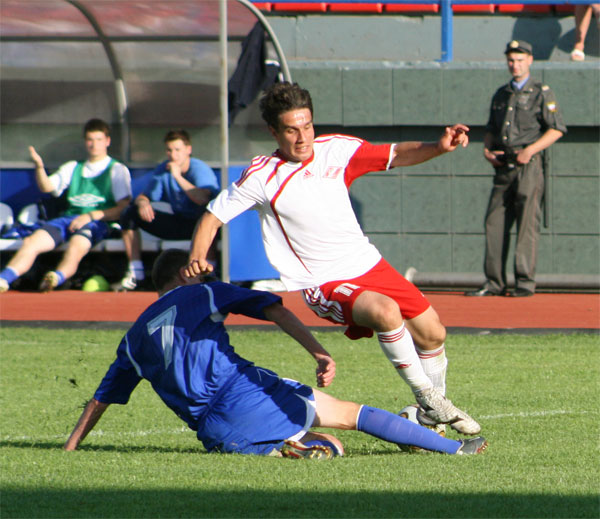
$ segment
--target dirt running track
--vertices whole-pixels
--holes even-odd
[[[521,333],[545,331],[587,331],[595,333],[600,332],[600,294],[536,294],[532,297],[515,299],[503,297],[486,297],[482,298],[464,297],[461,293],[431,292],[426,295],[446,326],[452,331],[483,333],[489,331]],[[68,290],[60,290],[47,294],[11,291],[0,295],[0,325],[65,326],[126,326],[134,321],[143,310],[156,299],[156,294],[148,292],[113,293],[109,292],[92,293]],[[294,311],[306,325],[314,327],[334,326],[316,316],[305,306],[299,293],[281,293],[285,305]],[[227,325],[264,325],[268,323],[230,314],[226,321]]]

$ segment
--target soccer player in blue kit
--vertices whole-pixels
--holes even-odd
[[[65,450],[75,450],[111,403],[126,404],[133,390],[142,379],[148,380],[161,399],[192,429],[209,452],[236,453],[324,459],[343,454],[343,446],[335,436],[308,430],[312,427],[320,427],[362,431],[387,441],[450,454],[476,454],[484,451],[488,443],[481,437],[459,440],[445,438],[422,426],[383,410],[337,399],[323,392],[292,380],[286,379],[239,356],[232,347],[223,321],[229,312],[264,320],[271,320],[303,346],[317,361],[317,385],[328,386],[335,376],[335,362],[294,314],[284,307],[279,296],[266,292],[255,291],[216,281],[205,282],[200,278],[187,278],[183,271],[189,260],[187,252],[171,249],[160,254],[153,267],[152,278],[160,298],[146,309],[123,338],[117,350],[117,356],[64,446]]]

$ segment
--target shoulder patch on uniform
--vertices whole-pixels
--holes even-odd
[[[557,109],[556,104],[555,102],[549,102],[548,104],[547,102],[547,107],[550,112],[556,112]]]
[[[543,85],[542,88],[543,91],[547,91],[551,88],[547,85]]]

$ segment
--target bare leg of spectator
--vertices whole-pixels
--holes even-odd
[[[574,47],[571,53],[571,60],[576,61],[584,61],[585,57],[584,49],[585,47],[585,41],[593,14],[600,15],[600,4],[593,4],[589,5],[581,4],[575,5],[575,42]]]

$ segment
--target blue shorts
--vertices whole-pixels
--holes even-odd
[[[57,247],[68,240],[74,235],[80,235],[86,237],[91,243],[92,247],[109,236],[110,229],[107,222],[95,220],[82,227],[73,233],[68,229],[71,222],[75,219],[77,215],[59,217],[51,220],[44,224],[41,228],[50,234]]]
[[[268,455],[282,447],[284,439],[299,440],[308,430],[314,421],[315,413],[314,397],[312,388],[290,379],[281,379],[272,371],[251,365],[243,369],[235,381],[213,405],[202,420],[197,432],[198,437],[208,451],[249,454]]]

